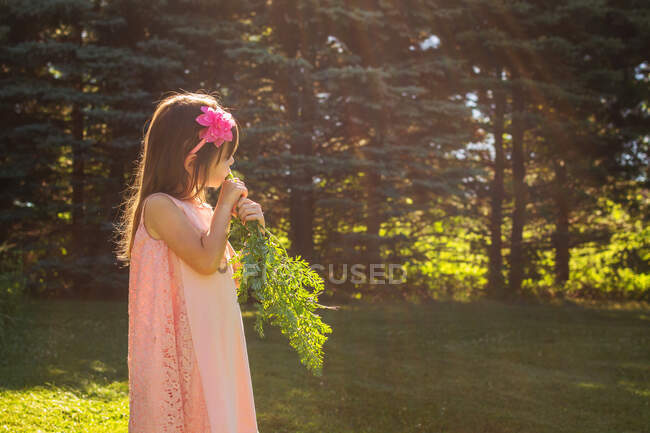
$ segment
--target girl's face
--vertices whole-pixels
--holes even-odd
[[[206,187],[219,188],[223,183],[226,177],[230,171],[230,167],[234,162],[234,156],[232,156],[228,159],[223,159],[219,162],[213,161],[210,166],[209,171]]]

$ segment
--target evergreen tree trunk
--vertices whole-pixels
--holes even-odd
[[[381,212],[377,200],[379,191],[377,190],[381,181],[379,173],[372,171],[365,172],[366,184],[366,233],[368,236],[366,244],[366,251],[365,262],[367,262],[367,272],[372,264],[379,264],[381,260],[379,236],[379,232],[381,223]]]
[[[291,174],[291,188],[289,200],[290,212],[290,224],[291,254],[300,256],[309,262],[313,260],[314,253],[313,234],[314,201],[313,192],[313,184],[311,176],[306,168],[304,160],[300,159],[292,163]],[[311,135],[302,132],[292,144],[292,151],[295,156],[312,156],[312,148]],[[299,109],[303,114],[308,110],[303,104],[297,104],[289,110],[293,113],[294,125],[302,121]],[[303,93],[310,90],[302,88]],[[303,102],[306,98],[300,98]]]
[[[84,201],[84,159],[83,150],[84,126],[83,113],[81,107],[80,102],[77,100],[72,102],[71,126],[72,134],[72,177],[71,181],[72,189],[72,252],[68,257],[76,262],[77,259],[85,256],[84,247],[87,243],[85,232]],[[73,292],[77,294],[85,293],[85,281],[77,274],[73,272],[72,282]],[[74,73],[74,81],[73,85],[77,92],[77,96],[82,94],[83,90],[83,76],[80,70]],[[74,41],[80,48],[82,44],[82,28],[78,25],[74,25]]]
[[[564,161],[555,162],[555,192],[554,197],[557,211],[556,230],[554,236],[556,282],[561,285],[568,281],[570,272],[569,265],[570,256],[569,247],[569,204],[567,194],[567,183],[566,166]]]
[[[314,156],[311,128],[314,120],[314,105],[313,84],[308,73],[296,74],[293,77],[297,85],[296,89],[287,88],[289,100],[288,109],[292,125],[296,125],[297,134],[291,134],[295,138],[291,144],[292,155],[297,158],[292,160],[291,175],[291,189],[289,198],[291,254],[295,256],[300,256],[309,262],[313,262],[314,254],[313,229],[314,221],[314,186],[308,165],[308,161]],[[300,45],[296,45],[297,50],[291,54],[295,59],[301,55]],[[313,65],[314,58],[306,58]],[[306,52],[310,47],[302,47]]]
[[[501,229],[503,216],[502,205],[504,197],[504,169],[505,162],[503,144],[503,130],[505,106],[505,96],[502,89],[499,88],[495,90],[495,112],[493,124],[494,134],[494,138],[495,158],[493,167],[494,171],[494,176],[491,188],[491,205],[490,226],[489,224],[491,243],[488,252],[489,265],[488,276],[488,291],[493,297],[500,298],[503,294],[504,284],[502,270],[503,266],[502,247],[502,233]],[[503,70],[499,64],[496,68],[496,77],[499,81]]]
[[[512,144],[512,160],[514,204],[512,220],[509,287],[511,296],[518,294],[521,290],[521,286],[524,274],[523,239],[523,231],[525,223],[526,187],[524,182],[525,174],[524,147],[524,127],[523,122],[524,98],[519,77],[513,74],[513,99]]]
[[[363,114],[374,134],[368,134],[367,149],[363,149],[361,153],[373,167],[364,171],[365,207],[364,221],[366,226],[365,253],[363,260],[368,276],[374,264],[381,265],[381,246],[380,231],[381,225],[384,220],[383,207],[385,197],[382,188],[384,188],[381,170],[384,159],[379,152],[380,148],[390,142],[387,138],[388,129],[391,124],[388,103],[386,96],[388,89],[384,77],[373,77],[368,80],[368,93],[372,101],[376,101],[381,107]],[[373,33],[355,29],[354,36],[356,49],[360,59],[360,63],[363,68],[375,68],[382,69],[391,62],[384,51],[377,49],[373,42]]]
[[[381,175],[378,170],[367,170],[365,174],[366,196],[366,213],[365,218],[367,239],[366,240],[366,254],[364,262],[366,263],[368,273],[372,264],[381,264],[380,241],[380,229],[383,218],[381,204],[383,201],[383,196],[380,190],[382,183]],[[385,128],[387,123],[385,113],[385,109],[380,109],[378,114],[377,125],[378,134],[375,138],[370,140],[368,146],[382,146],[385,135]]]

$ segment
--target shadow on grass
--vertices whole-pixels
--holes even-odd
[[[40,300],[31,302],[27,309],[27,315],[21,318],[19,331],[9,338],[7,353],[0,366],[0,389],[11,390],[18,390],[41,385],[58,387],[92,393],[93,384],[107,384],[128,380],[126,361],[128,321],[126,306],[123,302],[49,301]]]
[[[650,422],[648,407],[650,399],[650,341],[648,335],[648,310],[571,305],[538,305],[504,304],[485,300],[467,303],[433,302],[418,305],[395,303],[369,305],[362,302],[345,305],[338,311],[320,310],[323,320],[334,328],[324,348],[323,377],[312,376],[299,362],[297,354],[277,329],[265,325],[266,338],[260,339],[253,329],[254,309],[242,306],[260,432],[482,432],[642,431]],[[0,390],[18,391],[44,385],[76,392],[98,399],[123,399],[128,395],[127,342],[128,319],[126,302],[40,301],[32,305],[23,338],[16,334],[11,352],[0,368]],[[120,406],[114,411],[124,414],[129,408]]]

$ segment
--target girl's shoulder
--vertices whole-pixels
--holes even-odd
[[[170,194],[162,192],[156,192],[150,194],[144,198],[143,202],[145,202],[152,197],[157,196],[162,196],[167,198],[183,209],[187,209],[188,207],[203,208],[207,209],[212,210],[212,206],[208,203],[202,201],[198,199],[190,200],[182,200],[177,198]]]
[[[183,201],[169,194],[162,192],[155,192],[150,194],[143,199],[143,203],[153,197],[160,196],[165,197],[177,204],[181,204],[182,202]]]
[[[194,224],[202,230],[204,229],[203,226],[207,223],[209,226],[209,220],[212,215],[213,211],[212,207],[207,202],[203,202],[199,200],[181,200],[169,194],[162,192],[157,192],[149,195],[144,199],[143,208],[143,214],[147,214],[146,207],[146,201],[155,196],[164,197],[163,200],[168,199],[174,203],[190,220]]]
[[[188,217],[190,222],[194,225],[200,226],[202,220],[207,217],[199,217],[199,210],[205,210],[210,213],[212,208],[208,203],[204,207],[199,201],[189,200],[182,200],[164,192],[155,192],[146,196],[142,202],[142,211],[140,216],[140,220],[145,232],[149,235],[148,237],[157,241],[161,240],[160,235],[151,229],[151,219],[156,212],[152,214],[150,209],[152,205],[146,205],[151,199],[162,200],[171,202],[183,212]]]
[[[182,200],[176,198],[169,194],[162,192],[155,192],[148,195],[144,198],[142,203],[141,222],[149,236],[155,240],[160,240],[159,235],[155,231],[150,228],[150,220],[152,216],[150,213],[148,203],[152,199],[161,200],[171,202],[186,214],[188,213],[189,209],[184,205]]]
[[[155,196],[164,197],[163,200],[168,199],[174,203],[178,207],[191,219],[195,218],[204,219],[205,217],[199,217],[199,214],[205,213],[211,215],[213,211],[213,209],[211,205],[198,199],[182,200],[173,196],[173,195],[162,192],[156,192],[148,195],[143,201],[143,211],[146,205],[146,201]],[[146,211],[142,212],[146,214]]]

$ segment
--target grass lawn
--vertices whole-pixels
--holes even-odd
[[[482,301],[474,303],[348,305],[337,311],[320,311],[325,321],[334,328],[326,344],[323,377],[311,377],[279,330],[266,326],[266,339],[259,339],[253,328],[253,309],[243,308],[257,414],[260,433],[427,432],[618,432],[650,432],[650,313],[649,309],[554,306],[515,306]],[[9,342],[10,353],[0,363],[0,432],[126,432],[128,420],[127,304],[123,302],[37,301],[29,307],[30,316],[23,336],[15,335]]]

